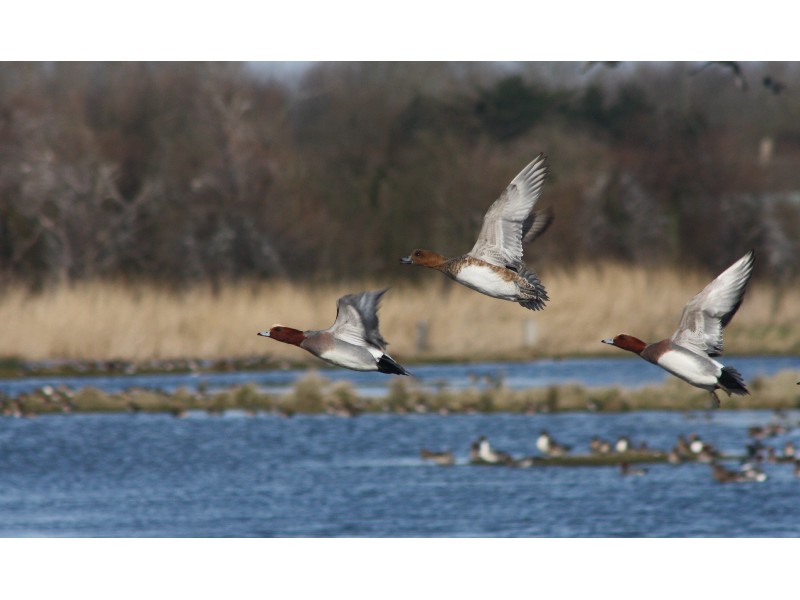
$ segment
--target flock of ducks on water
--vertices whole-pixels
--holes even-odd
[[[523,245],[542,234],[553,220],[552,210],[534,211],[548,171],[547,157],[541,154],[520,171],[485,214],[477,241],[468,253],[450,259],[430,250],[416,249],[400,263],[427,267],[437,270],[459,283],[487,296],[517,303],[530,310],[542,310],[549,298],[539,277],[522,261]],[[749,394],[740,372],[715,360],[723,352],[723,329],[731,320],[741,305],[754,266],[754,251],[751,250],[725,270],[685,305],[678,328],[671,337],[649,344],[631,335],[621,334],[602,342],[634,353],[694,386],[709,391],[715,406],[719,406],[716,389],[729,394]],[[327,329],[303,331],[278,324],[258,335],[300,347],[330,364],[359,371],[372,371],[400,375],[412,375],[385,351],[387,343],[379,332],[377,309],[385,290],[346,295],[337,300],[337,314],[333,325]]]
[[[754,426],[747,429],[749,440],[744,449],[744,454],[736,456],[725,455],[696,433],[678,436],[672,448],[666,452],[648,447],[646,442],[633,443],[628,436],[620,436],[613,442],[594,436],[589,443],[589,455],[570,455],[572,447],[558,443],[548,431],[542,430],[534,443],[540,455],[515,458],[509,453],[493,447],[483,434],[470,444],[468,463],[472,465],[526,468],[539,464],[568,465],[565,461],[551,460],[569,456],[580,460],[571,463],[576,466],[618,466],[621,476],[639,476],[647,474],[647,469],[634,465],[630,462],[667,462],[673,465],[688,463],[705,463],[710,465],[712,478],[721,483],[735,482],[766,481],[767,476],[760,467],[766,463],[791,463],[795,477],[800,477],[800,457],[792,440],[786,440],[780,451],[774,446],[763,443],[764,438],[786,435],[791,429],[783,412],[775,411],[780,420],[764,426]],[[453,451],[432,451],[424,447],[420,452],[420,458],[442,466],[451,466],[457,464]],[[730,470],[720,463],[724,460],[739,460],[738,470]]]

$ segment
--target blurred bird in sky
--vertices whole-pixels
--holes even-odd
[[[741,68],[738,62],[732,61],[709,61],[704,63],[700,66],[690,71],[689,75],[694,75],[704,70],[712,65],[719,65],[719,66],[729,70],[733,76],[736,87],[742,91],[747,91],[748,85]]]

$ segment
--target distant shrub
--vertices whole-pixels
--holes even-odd
[[[324,412],[325,408],[324,389],[328,382],[327,380],[318,375],[317,371],[310,371],[307,375],[297,381],[291,394],[287,399],[289,405],[294,411],[304,413],[319,413]]]

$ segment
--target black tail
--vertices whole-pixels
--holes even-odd
[[[734,394],[745,395],[749,394],[741,375],[734,367],[723,367],[722,371],[718,379],[718,386],[729,394]]]
[[[532,294],[532,296],[524,300],[517,302],[522,306],[528,309],[535,310],[540,310],[544,308],[546,303],[549,299],[545,288],[536,274],[529,269],[524,263],[520,262],[508,267],[516,271],[520,277],[524,279],[529,286],[526,292]]]
[[[379,372],[393,374],[412,376],[410,375],[412,374],[407,371],[392,358],[387,354],[383,354],[377,363]]]
[[[525,308],[532,310],[542,310],[545,306],[545,301],[540,298],[535,298],[535,299],[523,301],[519,301],[518,303]]]

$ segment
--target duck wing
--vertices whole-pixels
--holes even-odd
[[[547,230],[554,220],[555,216],[551,205],[546,208],[538,211],[532,211],[528,219],[523,223],[522,234],[522,239],[523,243],[528,243],[532,242],[543,234]]]
[[[755,252],[751,250],[722,273],[689,301],[684,308],[679,326],[671,338],[673,342],[694,352],[712,357],[719,356],[723,350],[723,329],[731,320],[742,303],[746,288],[753,270]]]
[[[337,300],[337,315],[334,323],[328,330],[334,337],[357,346],[373,346],[383,351],[388,344],[382,337],[379,331],[379,323],[377,315],[378,306],[380,299],[387,289],[377,291],[346,295]]]
[[[530,232],[537,219],[531,219],[531,213],[541,194],[544,180],[548,172],[547,160],[545,154],[540,154],[517,175],[485,214],[479,236],[469,255],[499,266],[521,261],[523,252],[522,243],[523,235]]]

